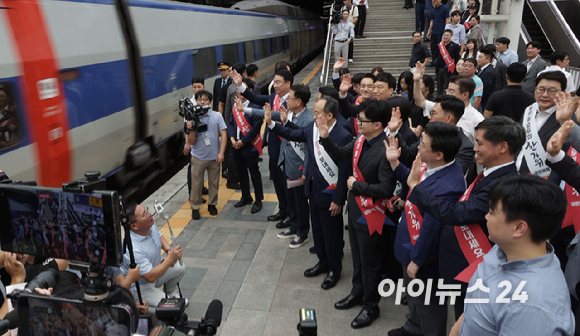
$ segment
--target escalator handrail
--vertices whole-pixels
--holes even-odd
[[[327,34],[324,50],[324,54],[323,63],[321,68],[320,81],[319,79],[320,86],[326,86],[328,81],[328,75],[330,59],[330,50],[332,43],[332,32],[331,23],[334,11],[334,2],[330,8],[328,21]]]
[[[550,45],[550,47],[553,51],[554,49],[554,48],[552,43],[545,30],[541,24],[532,6],[531,7],[531,2],[530,0],[526,0],[528,6],[530,10],[534,16],[536,22],[542,31],[543,34]]]
[[[553,0],[549,0],[551,1],[547,1],[547,3],[551,9],[560,24],[566,33],[567,36],[570,40],[577,53],[580,53],[580,42],[568,24],[566,20],[561,13],[561,12],[554,2]]]

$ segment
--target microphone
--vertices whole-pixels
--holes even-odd
[[[223,306],[222,302],[219,300],[213,300],[210,304],[206,312],[206,314],[203,320],[206,326],[206,336],[211,336],[216,334],[217,330],[221,323],[222,318]]]
[[[18,315],[18,311],[19,310],[15,309],[14,310],[6,314],[3,320],[0,320],[0,334],[4,335],[3,334],[12,329],[18,328],[19,322]]]

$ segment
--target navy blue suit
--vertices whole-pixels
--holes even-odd
[[[485,217],[489,209],[489,192],[492,186],[504,177],[516,175],[518,174],[514,163],[498,169],[485,177],[475,185],[467,201],[461,202],[451,202],[440,199],[432,195],[421,184],[415,187],[408,198],[412,203],[445,225],[441,234],[439,253],[439,275],[448,283],[458,283],[453,279],[469,265],[460,247],[453,227],[474,224],[479,224],[487,235],[486,221]],[[465,283],[462,289],[462,296],[456,299],[455,311],[457,319],[463,312],[463,302],[466,288]]]
[[[231,115],[228,127],[228,138],[232,137],[236,140],[241,140],[244,144],[241,149],[232,148],[239,180],[242,192],[242,199],[251,199],[248,175],[249,171],[255,191],[256,202],[264,199],[261,175],[259,168],[259,153],[257,149],[252,143],[257,136],[259,136],[263,120],[257,117],[242,113],[246,121],[252,127],[244,137],[241,130],[238,138],[238,127],[234,114]],[[254,107],[260,107],[255,104]]]
[[[345,203],[347,192],[346,182],[352,171],[352,161],[348,159],[339,161],[332,157],[334,162],[338,167],[338,177],[337,186],[333,193],[325,192],[329,185],[319,170],[314,153],[313,129],[315,125],[303,128],[291,129],[277,124],[272,131],[289,140],[294,141],[306,142],[308,159],[305,169],[305,194],[310,200],[310,212],[314,242],[320,266],[327,268],[331,271],[340,274],[342,269],[341,259],[343,250],[343,217],[341,213],[332,217],[329,210],[331,202],[341,206]],[[329,136],[338,146],[344,146],[352,141],[352,135],[340,126],[337,121]]]
[[[263,137],[263,147],[268,146],[269,164],[270,177],[273,181],[275,190],[279,203],[279,208],[280,214],[286,216],[287,214],[287,204],[286,191],[287,187],[285,174],[278,165],[281,141],[278,136],[271,136],[269,128],[266,127]],[[258,95],[247,88],[242,95],[252,103],[262,107],[265,103],[269,103],[272,107],[276,94],[268,95]],[[286,106],[286,101],[282,105]]]

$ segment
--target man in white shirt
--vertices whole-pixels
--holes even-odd
[[[369,13],[369,7],[368,0],[354,0],[353,3],[357,7],[359,15],[359,19],[355,27],[355,37],[364,38],[366,37],[363,34],[366,21],[366,17]]]
[[[340,57],[347,59],[349,51],[349,46],[354,38],[354,26],[349,20],[349,11],[345,9],[342,12],[342,21],[337,24],[332,24],[332,30],[334,35],[335,35],[334,39],[335,57],[337,63]]]
[[[564,73],[567,79],[567,83],[566,92],[571,92],[576,91],[576,85],[573,78],[571,74],[565,70],[569,65],[570,61],[569,54],[564,51],[555,51],[551,56],[550,61],[551,65],[546,67],[545,70],[541,71],[538,76],[543,73],[549,71],[560,71]]]
[[[344,5],[341,9],[341,11],[348,10],[349,14],[348,21],[353,24],[353,27],[357,24],[359,16],[359,14],[358,7],[353,5],[352,0],[344,0]],[[353,63],[353,43],[349,43],[348,57],[348,61],[349,63]]]

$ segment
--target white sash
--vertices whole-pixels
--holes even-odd
[[[536,123],[535,112],[539,110],[538,103],[535,103],[526,108],[524,115],[524,127],[526,134],[526,141],[519,155],[520,166],[518,170],[522,169],[521,168],[522,157],[525,157],[530,174],[545,177],[550,176],[551,170],[546,164],[546,153],[541,142],[538,131],[539,131]]]
[[[294,149],[295,153],[299,156],[302,161],[304,161],[305,157],[305,148],[304,143],[300,142],[296,142],[288,140],[288,141],[293,149]],[[293,112],[290,112],[288,116],[288,119],[289,121],[292,116],[295,116]]]
[[[329,186],[336,185],[338,181],[338,167],[326,151],[323,146],[320,146],[319,141],[320,137],[318,128],[314,123],[313,128],[313,135],[314,155],[317,166],[321,174],[329,185]]]

